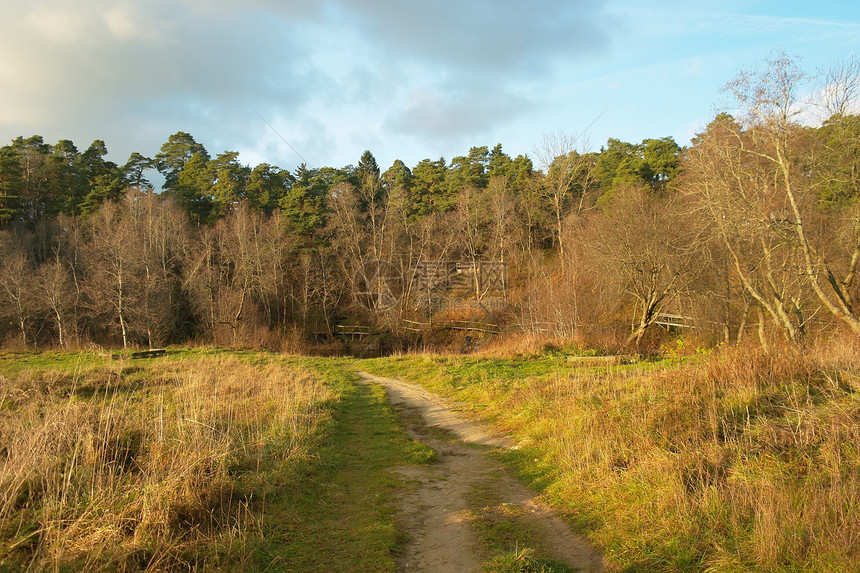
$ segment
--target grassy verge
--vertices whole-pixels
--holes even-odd
[[[277,505],[290,510],[269,520],[269,537],[284,540],[274,547],[278,564],[286,571],[396,571],[395,556],[401,541],[396,526],[396,498],[403,484],[389,469],[402,464],[431,462],[435,454],[432,449],[409,439],[399,426],[396,413],[388,403],[381,387],[354,384],[356,377],[338,366],[335,360],[302,360],[324,375],[333,386],[340,389],[339,400],[332,406],[332,422],[326,426],[316,462],[309,467],[300,492],[284,492]],[[260,564],[269,563],[269,554]]]
[[[789,347],[768,355],[757,350],[730,348],[692,361],[592,368],[575,367],[557,355],[510,358],[408,356],[362,361],[361,368],[383,375],[392,375],[419,381],[435,391],[471,405],[475,412],[517,436],[524,448],[504,455],[507,462],[538,488],[603,550],[612,568],[623,571],[855,571],[860,556],[860,352],[844,345],[804,352]]]
[[[244,352],[233,354],[198,348],[151,360],[113,362],[91,352],[0,355],[0,570],[281,570],[392,571],[398,538],[393,523],[393,493],[397,488],[385,468],[428,459],[427,449],[409,440],[397,427],[395,416],[378,391],[354,385],[352,376],[329,363]]]
[[[519,505],[503,503],[497,490],[486,485],[475,485],[467,498],[470,508],[470,523],[483,543],[485,552],[491,556],[483,565],[482,569],[489,573],[570,573],[571,569],[563,563],[541,557],[548,553],[540,532],[524,515],[525,510]]]

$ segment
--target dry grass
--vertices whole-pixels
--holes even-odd
[[[257,365],[231,358],[163,362],[146,367],[110,364],[80,372],[26,370],[0,379],[0,566],[38,570],[100,570],[241,569],[250,557],[265,514],[255,496],[254,471],[262,464],[293,462],[305,455],[307,442],[324,415],[320,405],[329,396],[321,383],[307,372],[274,364]]]
[[[563,359],[528,357],[516,359],[463,359],[419,357],[396,364],[378,363],[389,375],[401,371],[463,401],[480,405],[482,412],[522,440],[523,449],[510,455],[521,471],[543,485],[554,502],[577,520],[619,570],[678,571],[855,571],[860,559],[860,350],[856,341],[836,341],[809,350],[786,346],[767,354],[756,348],[725,348],[685,362],[592,368],[572,366]]]
[[[483,344],[477,352],[478,355],[492,357],[503,357],[538,354],[546,350],[547,347],[564,344],[564,342],[552,336],[545,334],[522,333],[496,337]]]
[[[795,348],[782,348],[777,355],[742,349],[723,352],[702,364],[643,374],[620,371],[606,374],[584,373],[521,390],[508,406],[535,411],[532,428],[523,428],[534,441],[553,440],[556,447],[546,453],[565,470],[555,493],[559,498],[584,501],[570,505],[612,525],[601,529],[598,537],[605,546],[619,545],[619,552],[634,548],[645,566],[668,560],[675,567],[703,564],[718,570],[789,570],[800,565],[803,570],[850,571],[860,554],[860,516],[856,511],[860,497],[860,405],[854,393],[858,362],[855,357],[850,372],[804,355]],[[619,532],[637,541],[618,544]],[[592,509],[597,502],[604,509],[598,513]]]

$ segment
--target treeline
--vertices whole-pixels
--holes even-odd
[[[722,113],[684,150],[670,138],[647,139],[637,144],[611,139],[597,152],[585,152],[577,138],[559,134],[546,137],[534,156],[509,157],[501,147],[475,147],[450,161],[425,159],[411,168],[398,160],[384,172],[368,150],[353,167],[285,170],[267,164],[244,166],[234,151],[213,156],[187,132],[172,135],[153,159],[134,153],[123,167],[105,160],[105,143],[96,140],[83,154],[67,139],[50,146],[39,137],[19,138],[0,150],[0,317],[0,338],[31,343],[64,345],[89,340],[100,343],[150,345],[198,339],[225,344],[279,345],[284,339],[311,340],[331,337],[338,323],[358,323],[386,330],[398,341],[430,341],[433,333],[414,326],[456,319],[481,319],[511,331],[540,332],[608,346],[655,344],[654,323],[672,324],[708,342],[737,341],[753,330],[764,345],[776,335],[801,343],[806,337],[844,327],[860,334],[855,276],[860,259],[860,218],[856,212],[860,179],[860,119],[856,114],[858,66],[849,62],[826,76],[820,102],[799,99],[804,77],[793,61],[780,57],[727,86],[738,105],[734,115]],[[458,293],[428,283],[428,270],[462,274]],[[507,270],[491,289],[481,274],[491,260]],[[146,175],[155,168],[164,176],[163,190],[154,193]],[[822,121],[811,128],[811,113],[820,111]]]

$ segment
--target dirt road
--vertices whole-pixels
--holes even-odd
[[[477,571],[488,552],[474,529],[479,519],[484,526],[496,516],[515,519],[532,545],[537,544],[546,556],[566,563],[573,568],[585,572],[603,572],[602,557],[586,542],[577,536],[541,502],[533,492],[509,476],[502,467],[488,456],[485,449],[468,446],[473,444],[507,449],[513,445],[507,437],[487,431],[455,412],[445,400],[416,385],[399,380],[358,372],[365,380],[385,386],[391,403],[403,411],[411,436],[436,449],[439,463],[421,467],[402,468],[398,470],[405,480],[414,480],[419,486],[403,500],[402,519],[409,541],[400,562],[401,570],[444,573]]]

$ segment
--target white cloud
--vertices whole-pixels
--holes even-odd
[[[85,19],[75,10],[64,6],[53,7],[40,7],[26,14],[23,18],[24,25],[35,32],[40,41],[51,43],[68,44],[80,41],[84,36]]]
[[[157,23],[152,21],[136,7],[128,4],[113,6],[102,14],[102,19],[112,37],[118,40],[126,42],[140,40],[152,42],[165,40],[164,36],[159,32]]]
[[[248,150],[254,161],[266,160],[288,167],[299,162],[255,114],[264,115],[313,164],[337,165],[352,162],[368,147],[379,157],[455,154],[472,145],[491,144],[494,134],[523,138],[564,127],[587,125],[596,115],[611,107],[598,126],[674,120],[682,104],[681,82],[708,89],[730,64],[713,56],[715,48],[705,40],[722,41],[720,49],[758,56],[762,34],[796,34],[804,25],[836,34],[843,44],[857,35],[850,22],[844,26],[721,15],[720,29],[706,15],[674,0],[663,2],[664,12],[640,9],[630,0],[537,0],[527,3],[510,0],[326,0],[81,0],[70,9],[67,0],[6,0],[0,31],[0,144],[19,135],[41,134],[49,141],[71,137],[81,148],[97,137],[106,140],[113,159],[122,162],[132,150],[153,155],[172,132],[189,131],[215,154],[225,149]],[[505,141],[506,148],[528,149],[535,141]],[[639,114],[629,118],[621,113],[632,100]],[[657,105],[671,108],[660,117]]]
[[[600,2],[544,0],[527,5],[511,2],[502,7],[487,2],[372,0],[291,1],[171,0],[82,0],[71,9],[64,0],[43,0],[37,4],[14,0],[0,29],[0,82],[7,102],[0,112],[0,136],[40,133],[48,138],[79,138],[94,131],[114,149],[118,146],[153,154],[170,133],[183,129],[203,139],[231,142],[237,147],[258,148],[259,126],[252,111],[300,125],[310,141],[335,142],[330,148],[345,148],[368,139],[366,124],[404,132],[388,136],[455,140],[468,134],[478,134],[507,115],[514,118],[531,104],[526,97],[512,95],[509,82],[528,83],[545,75],[552,61],[602,49],[606,36],[600,25]],[[408,94],[425,89],[439,100],[407,104]],[[162,131],[156,143],[149,138]]]

